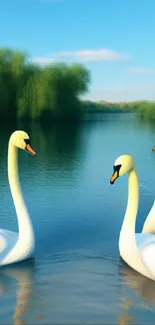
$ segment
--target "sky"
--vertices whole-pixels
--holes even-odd
[[[27,51],[31,61],[41,64],[60,61],[69,63],[80,62],[90,71],[91,79],[91,83],[88,91],[83,98],[95,101],[105,100],[106,101],[112,101],[155,100],[155,0],[41,0],[0,0],[0,47],[8,47]]]

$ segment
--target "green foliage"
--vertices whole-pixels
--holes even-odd
[[[137,116],[141,119],[155,121],[155,103],[151,102],[143,101],[112,103],[104,101],[94,102],[86,100],[82,101],[78,98],[87,91],[90,81],[90,76],[88,70],[83,67],[83,65],[79,64],[68,65],[63,63],[51,64],[44,67],[29,62],[27,54],[20,51],[17,51],[6,48],[0,48],[0,119],[37,120],[43,121],[60,120],[64,121],[79,120],[85,112],[89,114],[104,112],[137,112]]]
[[[30,63],[26,54],[22,52],[12,50],[5,48],[7,49],[0,49],[0,119],[4,118],[8,119],[12,118],[17,119],[40,120],[55,119],[62,120],[79,119],[81,115],[81,102],[78,96],[87,91],[90,80],[89,72],[80,64],[74,64],[71,66],[61,63],[53,64],[43,67],[31,64]]]
[[[87,101],[83,101],[82,104],[83,110],[87,113],[112,112],[132,112],[139,108],[139,103],[137,102],[119,102],[113,103],[104,101],[94,102],[93,102],[86,100]]]
[[[137,112],[138,113],[137,116],[141,119],[143,119],[149,121],[154,121],[155,119],[155,102],[151,102],[143,101],[144,102],[140,102],[139,105],[140,108],[139,109]]]

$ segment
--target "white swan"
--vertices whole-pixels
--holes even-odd
[[[154,259],[155,253],[155,234],[148,242],[147,244],[143,245],[142,249],[141,250],[141,255],[143,262],[145,266],[153,277],[154,279],[155,277],[155,257]],[[148,223],[146,221],[146,225],[145,229],[146,231],[154,233],[154,225],[153,221],[155,220],[155,200],[154,203],[148,217],[149,218]],[[152,151],[155,151],[155,145],[152,149]]]
[[[152,207],[145,221],[143,226],[142,233],[146,233],[155,234],[155,199],[152,206]]]
[[[151,279],[155,279],[154,275],[151,274],[146,267],[143,262],[141,252],[142,254],[142,248],[149,242],[153,240],[155,241],[155,236],[151,234],[141,233],[135,233],[135,226],[139,200],[139,185],[137,173],[135,163],[132,157],[128,155],[121,156],[115,161],[113,174],[110,180],[110,183],[113,184],[118,177],[124,175],[122,174],[128,173],[128,201],[125,215],[124,219],[120,233],[119,242],[119,248],[120,254],[124,261],[132,268],[146,277]]]
[[[36,153],[31,146],[30,141],[28,134],[23,131],[15,131],[11,136],[9,141],[8,150],[8,177],[15,208],[17,215],[18,223],[18,227],[19,233],[13,232],[6,230],[0,229],[0,266],[13,263],[18,262],[31,257],[34,251],[35,245],[35,240],[34,236],[33,227],[26,207],[22,195],[18,175],[18,148],[25,150],[29,152],[33,155],[37,154]]]
[[[144,233],[150,233],[155,234],[155,199],[154,202],[150,211],[144,223],[142,231]],[[155,146],[153,146],[152,151],[155,151]]]

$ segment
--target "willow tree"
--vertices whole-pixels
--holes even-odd
[[[34,72],[27,82],[23,88],[22,96],[20,97],[18,114],[19,118],[41,119],[44,120],[50,119],[59,120],[65,120],[76,119],[80,117],[81,107],[81,103],[79,99],[78,100],[78,95],[86,91],[87,87],[89,83],[89,73],[84,67],[80,65],[72,66],[70,67],[63,63],[56,64],[52,64]],[[77,68],[77,72],[75,71]]]
[[[59,63],[57,64],[53,64],[48,66],[44,68],[43,73],[48,85],[48,89],[47,93],[51,95],[51,100],[49,101],[48,110],[52,115],[56,119],[74,119],[79,118],[81,110],[81,103],[78,96],[86,91],[88,87],[90,80],[89,73],[82,65],[78,64],[70,66],[63,63]]]
[[[0,49],[0,116],[6,118],[16,118],[17,112],[17,103],[20,90],[21,81],[21,77],[25,68],[25,65],[27,57],[26,53],[18,52],[20,51],[14,51],[6,48],[4,49]]]
[[[26,53],[8,49],[0,49],[0,116],[7,118],[30,119],[32,120],[43,119],[74,119],[79,117],[80,111],[80,106],[79,95],[86,91],[90,80],[88,71],[81,65],[77,64],[70,66],[63,63],[52,64],[45,67],[40,67],[39,65],[33,64],[28,61],[28,57]]]

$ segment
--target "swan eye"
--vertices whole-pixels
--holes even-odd
[[[30,144],[30,139],[24,139],[24,140],[26,144],[26,145]]]
[[[114,172],[114,173],[117,172],[119,176],[119,172],[122,165],[120,164],[118,165],[114,166],[116,165],[113,166]]]

